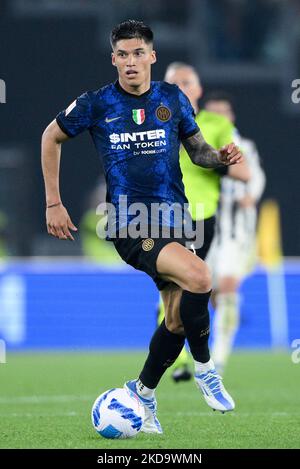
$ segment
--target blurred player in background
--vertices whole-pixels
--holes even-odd
[[[212,350],[212,355],[219,372],[222,374],[229,357],[239,325],[240,318],[239,295],[238,291],[240,284],[244,277],[250,273],[256,260],[256,227],[257,205],[262,195],[265,185],[265,175],[262,169],[258,152],[254,142],[241,136],[235,127],[234,141],[242,150],[250,169],[250,180],[246,183],[226,177],[222,178],[220,203],[218,209],[216,233],[207,259],[213,274],[215,312],[214,325],[214,340]],[[225,117],[235,124],[235,116],[231,99],[227,94],[220,92],[215,92],[206,97],[205,108],[208,112],[212,112]]]
[[[97,208],[99,204],[105,202],[106,196],[106,185],[103,176],[99,181],[89,197],[88,206],[82,217],[80,224],[79,231],[82,247],[83,254],[89,259],[107,265],[115,265],[122,264],[123,262],[113,245],[113,244],[105,239],[104,232],[106,226],[107,218],[104,214],[97,214]]]
[[[165,307],[165,319],[155,332],[151,340],[147,359],[138,378],[125,383],[126,390],[141,402],[145,409],[146,418],[141,431],[149,433],[163,433],[156,415],[155,389],[166,370],[176,359],[181,351],[187,338],[195,364],[195,382],[208,405],[215,410],[225,412],[233,410],[235,406],[233,399],[226,390],[209,354],[208,342],[210,326],[209,321],[208,303],[211,291],[211,277],[207,265],[187,247],[191,243],[185,231],[180,237],[174,233],[176,227],[184,228],[186,199],[179,162],[179,146],[182,142],[194,164],[214,168],[240,163],[243,159],[240,149],[233,143],[216,150],[206,143],[199,128],[194,119],[194,111],[187,97],[175,85],[151,81],[151,67],[156,61],[156,54],[153,48],[153,31],[144,23],[133,20],[128,20],[116,26],[111,33],[112,63],[117,69],[119,80],[93,92],[89,91],[80,96],[56,117],[44,131],[42,141],[42,164],[46,193],[46,220],[48,233],[60,239],[74,239],[71,232],[77,230],[61,200],[59,184],[59,166],[62,143],[86,130],[90,132],[99,155],[102,159],[107,183],[107,198],[114,210],[110,221],[111,227],[110,236],[123,260],[134,267],[147,273],[162,293]],[[148,209],[142,222],[146,225],[148,237],[134,232],[136,236],[129,236],[136,224],[140,225],[141,219],[128,211],[137,203]],[[170,217],[170,209],[176,203],[183,211],[183,217],[175,222],[175,216]],[[152,217],[153,204],[163,205],[158,218]],[[153,224],[160,227],[158,236],[149,237]],[[167,230],[169,237],[163,236]]]
[[[180,147],[180,163],[186,195],[188,199],[193,220],[197,220],[196,208],[198,204],[202,204],[204,211],[203,215],[204,223],[204,242],[202,247],[196,250],[197,255],[204,260],[210,247],[214,235],[216,215],[220,193],[220,183],[221,177],[226,175],[246,182],[249,177],[249,171],[246,163],[238,165],[212,169],[199,167],[193,164],[184,147]],[[182,62],[173,62],[167,68],[164,78],[166,82],[177,85],[188,97],[196,115],[195,119],[206,141],[217,150],[230,142],[234,139],[234,125],[227,117],[199,107],[199,100],[202,96],[203,90],[198,73],[193,66]],[[184,347],[181,353],[172,368],[172,376],[175,382],[191,379],[192,375],[189,369],[189,355]],[[158,319],[159,323],[163,320],[164,314],[163,301],[160,302]]]

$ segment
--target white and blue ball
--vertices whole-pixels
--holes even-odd
[[[98,434],[105,438],[114,439],[122,439],[135,437],[141,429],[144,422],[145,416],[144,408],[137,398],[131,397],[125,389],[121,388],[115,388],[102,393],[93,404],[91,416],[93,425]]]

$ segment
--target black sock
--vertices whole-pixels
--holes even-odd
[[[194,293],[184,290],[182,294],[180,306],[180,313],[186,336],[194,360],[204,363],[209,362],[210,356],[208,347],[209,329],[209,320],[208,303],[211,292],[203,293]]]
[[[166,327],[164,319],[155,332],[150,342],[149,353],[139,378],[144,385],[151,389],[156,388],[162,376],[168,367],[172,365],[179,355],[185,343],[185,337],[171,332]]]

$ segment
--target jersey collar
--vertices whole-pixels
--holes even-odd
[[[150,87],[147,91],[140,95],[133,94],[128,92],[122,88],[118,80],[117,79],[114,83],[114,85],[120,93],[125,94],[123,95],[131,96],[131,97],[139,99],[142,98],[147,95],[152,91],[152,84],[151,82]]]

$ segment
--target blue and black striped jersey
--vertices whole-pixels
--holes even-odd
[[[96,91],[90,91],[83,94],[74,101],[68,108],[57,115],[56,120],[63,132],[72,137],[88,129],[91,135],[99,155],[102,159],[104,168],[107,186],[107,201],[113,203],[117,211],[117,223],[119,223],[118,213],[120,206],[120,196],[127,196],[127,205],[138,202],[142,202],[148,206],[152,203],[165,203],[169,205],[176,203],[182,205],[187,202],[185,195],[179,161],[179,153],[180,141],[199,131],[194,119],[194,111],[187,97],[181,92],[177,86],[162,82],[153,81],[149,90],[145,93],[139,96],[128,93],[122,89],[118,82],[110,84]],[[128,216],[125,225],[130,221]],[[119,228],[125,223],[120,223]]]

